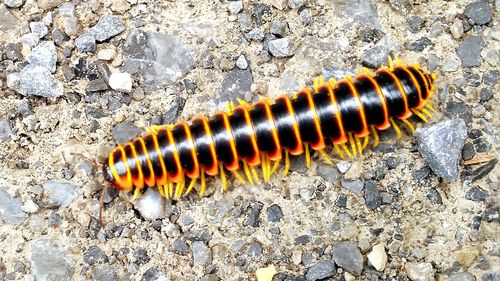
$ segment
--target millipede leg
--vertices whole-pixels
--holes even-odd
[[[390,56],[388,56],[389,68],[390,71],[393,71],[394,69],[394,62],[392,57]]]
[[[267,182],[266,164],[266,155],[263,153],[261,153],[261,166],[264,182]]]
[[[271,175],[271,166],[270,159],[267,155],[266,160],[266,169],[267,179],[269,182]]]
[[[222,186],[224,191],[228,190],[227,189],[227,186],[226,177],[224,169],[222,162],[220,162],[219,165],[220,172],[221,176]]]
[[[358,156],[357,155],[356,144],[354,140],[353,136],[351,132],[349,132],[349,141],[354,157]]]
[[[247,178],[251,185],[254,185],[254,180],[253,182],[252,176],[250,172],[250,170],[247,163],[245,162],[247,161],[243,161],[244,171],[245,174]]]
[[[305,149],[306,165],[307,168],[310,168],[311,162],[311,158],[309,149],[309,145],[308,144],[304,144]]]
[[[174,184],[173,182],[169,182],[168,186],[168,190],[169,198],[173,198],[174,192]]]
[[[273,175],[274,173],[278,168],[281,161],[281,159],[276,161],[273,164],[270,174],[272,177],[272,173]]]
[[[374,138],[373,147],[377,147],[379,144],[379,136],[375,127],[372,124],[371,129],[372,133]]]
[[[435,110],[431,103],[429,102],[423,106],[432,112],[435,112]]]
[[[164,195],[166,196],[164,197],[168,199],[169,197],[170,199],[169,194],[169,188],[167,183],[166,185],[164,185],[162,186]]]
[[[352,159],[353,157],[353,156],[350,151],[346,144],[345,143],[340,145],[343,150],[345,154],[347,154],[348,157]]]
[[[405,119],[400,119],[408,128],[411,132],[413,134],[415,130],[414,126],[409,121]]]
[[[390,121],[397,135],[397,139],[400,139],[402,135],[400,128],[398,126],[392,118],[391,117]]]
[[[395,62],[395,63],[398,67],[400,65],[404,65],[404,63],[402,63],[402,61],[397,57],[394,58]]]
[[[318,151],[322,157],[328,165],[333,165],[333,162],[329,156],[325,151],[324,149],[320,149],[322,150],[318,150]]]
[[[140,193],[141,189],[137,187],[134,189],[133,198],[132,196],[132,201],[135,201],[140,195]]]
[[[428,122],[428,118],[427,120],[426,116],[416,109],[412,109],[411,111],[421,119],[425,122],[427,123]]]
[[[178,200],[182,196],[185,186],[185,180],[183,179],[182,181],[176,184],[175,190],[174,199]]]
[[[343,153],[341,149],[340,149],[338,144],[334,144],[333,147],[334,145],[334,149],[339,155],[341,159],[345,159],[344,153]]]
[[[252,174],[256,180],[256,183],[259,184],[260,184],[260,179],[258,175],[257,170],[254,168],[256,167],[250,166],[250,170],[252,173]]]
[[[201,168],[201,186],[199,194],[199,197],[203,197],[204,194],[206,190],[206,186],[205,173],[203,168]]]
[[[368,135],[364,137],[364,141],[362,146],[362,150],[361,150],[362,152],[365,148],[366,150],[366,148],[369,142],[369,135]]]
[[[158,188],[159,194],[160,192],[161,197],[165,197],[163,186],[159,185]]]
[[[354,136],[357,148],[360,155],[362,155],[362,147],[359,137],[355,136]]]
[[[286,176],[288,174],[290,167],[290,163],[289,154],[288,150],[285,150],[285,166],[283,175]]]
[[[324,82],[324,77],[322,76],[320,76],[314,79],[314,89],[315,93],[318,93],[319,91],[319,87],[323,84],[324,84],[325,80]]]
[[[425,108],[421,108],[420,111],[424,113],[427,117],[431,118],[432,116],[432,114]]]
[[[234,170],[230,172],[234,173],[233,174],[242,184],[246,184],[246,182],[239,172],[237,171],[239,170]]]
[[[197,178],[192,178],[190,183],[185,193],[184,192],[184,196],[187,196],[191,191],[194,187],[197,181]]]
[[[331,78],[330,80],[329,78],[328,85],[329,85],[331,89],[335,89],[336,85],[337,85],[337,81],[333,78]]]

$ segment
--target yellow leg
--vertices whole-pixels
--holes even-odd
[[[177,183],[175,189],[175,193],[174,197],[176,200],[180,199],[183,193],[185,186],[185,180],[184,178],[181,182]]]
[[[168,190],[169,198],[173,198],[174,192],[174,184],[173,182],[169,182],[168,186]]]
[[[310,155],[309,146],[308,144],[304,144],[305,149],[306,165],[307,168],[310,168],[311,163],[311,159]]]
[[[257,170],[254,168],[256,167],[250,166],[250,170],[255,179],[257,184],[260,184],[260,179],[258,175]]]
[[[435,112],[435,110],[431,103],[429,101],[424,107],[428,109],[429,111],[434,112]]]
[[[169,187],[168,187],[169,185],[167,184],[165,185],[163,185],[164,193],[165,194],[165,198],[169,199],[170,198],[169,193]]]
[[[289,154],[288,150],[285,150],[285,166],[283,175],[286,176],[288,174],[290,167],[290,163]]]
[[[219,168],[221,176],[222,186],[224,191],[228,190],[227,189],[227,185],[225,172],[222,162],[219,163]]]
[[[132,196],[132,201],[135,201],[140,195],[141,188],[140,190],[137,186],[134,191],[133,198]]]
[[[394,70],[394,62],[391,56],[388,56],[389,66],[389,70],[392,71]]]
[[[231,171],[236,178],[243,184],[246,184],[246,182],[243,177],[242,177],[238,171],[239,170],[235,170]]]
[[[161,196],[161,197],[165,197],[163,186],[159,186],[157,187],[159,192]]]
[[[268,157],[266,157],[266,169],[267,179],[270,180],[271,174],[271,165],[270,158]]]
[[[379,136],[377,132],[377,129],[373,126],[371,126],[371,130],[374,138],[373,147],[377,147],[379,144]]]
[[[201,196],[202,198],[206,190],[206,184],[204,168],[201,168],[201,186],[199,194],[200,198]]]
[[[247,161],[243,161],[244,168],[244,172],[247,178],[251,185],[254,185],[254,182],[247,163],[245,162]]]
[[[330,78],[332,79],[329,79],[328,83],[331,88],[334,89],[336,88],[337,82],[334,78]]]
[[[369,142],[369,135],[368,135],[364,137],[364,141],[363,143],[361,152],[365,149],[366,149],[367,146]]]
[[[340,149],[338,144],[335,144],[333,145],[335,150],[339,155],[341,159],[345,159],[344,153],[343,153],[341,149]]]
[[[399,58],[397,57],[394,58],[396,65],[403,65],[403,64]]]
[[[392,118],[391,117],[390,121],[397,135],[397,139],[400,139],[402,135],[400,128],[398,126]]]
[[[340,145],[344,152],[348,157],[352,159],[353,157],[353,156],[350,151],[348,147],[347,147],[345,143]]]
[[[425,108],[421,108],[420,111],[424,113],[424,114],[430,118],[432,117],[432,114]]]
[[[333,165],[333,162],[327,153],[322,149],[320,150],[319,151],[319,152],[322,157],[328,165]]]
[[[370,69],[366,67],[363,67],[363,71],[366,75],[367,74],[371,75],[372,74]]]
[[[362,155],[362,146],[360,140],[357,136],[354,136],[357,148],[360,155]]]
[[[314,79],[314,89],[315,93],[318,93],[319,91],[319,87],[323,84],[324,84],[325,80],[324,82],[324,77],[322,76],[320,76]]]
[[[356,145],[352,134],[353,133],[349,132],[349,141],[354,157],[358,156],[357,155]]]
[[[184,196],[188,195],[194,187],[197,181],[197,178],[192,178],[190,183],[185,193],[184,192]]]
[[[270,174],[272,177],[272,173],[273,175],[274,173],[278,168],[281,161],[281,159],[276,161],[273,164]]]
[[[264,182],[267,182],[266,163],[266,160],[267,156],[263,153],[261,153],[261,166]]]
[[[412,109],[411,111],[421,119],[425,122],[427,123],[428,122],[428,118],[427,120],[426,116],[416,109]]]
[[[411,132],[413,134],[415,130],[414,126],[407,120],[405,119],[400,119],[408,128]]]
[[[147,131],[153,133],[153,134],[157,134],[157,133],[162,127],[162,125],[151,125],[153,126],[149,127]]]

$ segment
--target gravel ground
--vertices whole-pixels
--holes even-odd
[[[0,280],[272,280],[409,280],[500,280],[500,206],[498,153],[500,124],[499,97],[500,34],[499,21],[500,1],[355,0],[169,1],[162,3],[138,0],[67,2],[60,0],[4,0],[0,5],[0,255]],[[239,98],[251,101],[293,91],[310,84],[315,76],[340,77],[365,67],[375,68],[387,63],[387,54],[395,55],[408,63],[417,63],[439,75],[434,103],[437,111],[428,125],[418,122],[415,136],[407,135],[396,141],[392,132],[382,134],[383,144],[355,160],[343,161],[336,159],[333,167],[318,160],[306,171],[303,159],[292,159],[292,172],[287,178],[277,174],[268,185],[244,186],[231,179],[233,189],[222,195],[219,179],[211,179],[209,196],[201,199],[194,195],[180,202],[167,202],[152,188],[134,203],[128,194],[110,192],[105,196],[104,228],[98,227],[99,198],[102,182],[90,161],[72,155],[77,152],[100,162],[116,143],[122,143],[153,124],[166,124],[224,108],[227,101]]]

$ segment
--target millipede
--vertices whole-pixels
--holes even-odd
[[[268,181],[284,161],[283,175],[288,174],[290,166],[290,155],[304,155],[306,166],[310,167],[312,152],[316,153],[329,164],[333,163],[327,149],[341,158],[352,158],[362,154],[370,143],[374,147],[379,144],[378,132],[392,128],[399,139],[403,133],[397,124],[404,125],[413,133],[415,127],[408,119],[414,115],[426,122],[434,110],[430,101],[435,87],[436,74],[427,72],[418,65],[406,65],[389,57],[389,66],[383,66],[373,72],[365,68],[353,77],[348,76],[339,81],[333,80],[326,81],[321,77],[315,79],[313,86],[304,88],[292,96],[283,95],[274,100],[264,99],[251,105],[239,99],[239,106],[229,102],[227,111],[218,111],[210,118],[195,116],[190,123],[182,121],[172,125],[153,126],[143,135],[113,149],[103,164],[103,174],[106,181],[117,190],[134,190],[133,200],[137,198],[145,187],[157,187],[162,196],[177,200],[188,194],[196,187],[201,198],[206,190],[206,176],[221,176],[223,191],[228,189],[226,174],[231,172],[238,181],[253,184]]]

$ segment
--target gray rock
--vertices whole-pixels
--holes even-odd
[[[66,2],[59,6],[58,10],[59,14],[59,16],[68,17],[74,17],[75,15],[75,8],[74,4],[70,2]]]
[[[54,41],[54,42],[56,45],[61,47],[62,46],[64,42],[68,41],[68,37],[59,29],[58,28],[54,28],[52,31],[52,38]]]
[[[288,0],[288,6],[292,9],[297,9],[301,7],[305,4],[307,0]]]
[[[254,41],[258,41],[256,42],[262,41],[265,37],[264,31],[260,27],[256,27],[245,34],[245,37],[249,40]]]
[[[461,273],[457,273],[451,276],[450,281],[475,281],[476,279],[473,275],[467,272],[459,272]]]
[[[97,246],[95,245],[91,245],[83,254],[83,258],[85,263],[89,265],[104,264],[109,262],[109,260],[107,256],[104,251]]]
[[[126,29],[122,22],[120,16],[108,15],[104,15],[100,17],[100,18],[97,24],[91,28],[90,28],[88,32],[93,35],[98,42],[102,42],[121,33]]]
[[[25,215],[22,209],[22,204],[20,198],[14,198],[6,191],[0,186],[0,221],[4,223],[18,225],[24,222]]]
[[[381,197],[380,192],[376,184],[372,181],[367,181],[364,186],[364,195],[365,203],[368,209],[375,209],[379,207],[381,203]]]
[[[75,44],[78,49],[83,52],[94,52],[96,49],[96,41],[93,35],[89,33],[85,33],[76,38],[75,40]]]
[[[409,16],[406,20],[407,26],[408,24],[408,29],[413,32],[417,32],[421,29],[423,25],[423,21],[421,17],[413,15],[414,16]]]
[[[277,20],[272,22],[270,29],[271,34],[273,34],[282,37],[285,35],[287,28],[287,23],[283,21],[277,21]]]
[[[379,68],[383,65],[388,65],[388,52],[386,48],[382,46],[375,46],[375,47],[368,49],[363,53],[362,58],[362,65],[374,69]]]
[[[44,36],[48,34],[48,29],[46,25],[42,22],[30,22],[29,27],[30,25],[31,32],[37,34],[39,39],[43,38]]]
[[[466,39],[458,46],[456,50],[457,54],[461,61],[463,67],[473,67],[481,65],[481,51],[484,46],[484,42],[482,38],[478,36],[471,36]]]
[[[333,166],[325,164],[320,164],[318,165],[317,174],[325,181],[335,185],[338,182],[339,174],[338,170]]]
[[[7,120],[7,119],[0,118],[0,140],[3,141],[9,141],[11,138],[12,133],[11,128]]]
[[[230,2],[228,6],[228,11],[229,9],[230,14],[235,15],[239,13],[243,8],[243,1],[232,1],[234,2]]]
[[[344,241],[338,243],[333,246],[332,255],[333,259],[338,266],[343,268],[349,272],[357,276],[361,274],[363,267],[363,257],[357,246],[355,242],[348,241]]]
[[[256,241],[254,242],[252,242],[248,247],[247,251],[247,255],[250,257],[257,257],[261,256],[262,252],[262,244]]]
[[[238,20],[242,32],[248,32],[253,29],[252,28],[253,23],[251,14],[243,12],[243,13],[238,14]]]
[[[6,0],[4,1],[3,1],[6,6],[10,8],[17,8],[21,6],[22,6],[23,2],[23,0]]]
[[[325,81],[328,81],[333,78],[334,79],[339,80],[343,79],[347,76],[349,75],[351,76],[355,76],[355,72],[349,69],[336,67],[328,66],[323,68],[322,73],[323,78],[324,76]]]
[[[189,246],[183,241],[179,239],[176,239],[172,244],[172,251],[180,254],[185,255],[189,253]]]
[[[69,280],[73,273],[73,269],[68,260],[68,253],[62,248],[57,245],[53,240],[45,239],[41,239],[33,242],[30,248],[30,253],[29,260],[32,273],[37,280]]]
[[[105,80],[104,78],[97,78],[99,79],[92,80],[88,83],[85,89],[85,91],[90,92],[95,92],[104,91],[108,89],[108,85]]]
[[[94,270],[92,274],[92,279],[95,281],[113,281],[117,280],[117,274],[114,268],[110,266],[103,266]]]
[[[139,30],[132,30],[128,36],[123,51],[123,55],[125,59],[124,72],[132,73],[138,73],[142,76],[143,82],[146,86],[151,86],[155,88],[165,84],[173,84],[178,79],[187,73],[194,66],[194,61],[187,47],[178,40],[177,37],[163,33],[146,32]]]
[[[0,4],[0,30],[4,32],[17,32],[20,26],[19,21],[3,4]]]
[[[253,227],[258,227],[260,223],[260,219],[259,219],[261,211],[263,207],[263,204],[260,202],[256,202],[252,204],[251,208],[250,213],[246,221],[245,220],[245,225],[247,225]]]
[[[312,22],[312,13],[310,9],[303,9],[299,14],[299,15],[301,19],[304,24],[308,24]]]
[[[193,260],[195,264],[203,265],[207,265],[211,263],[212,263],[212,253],[210,249],[206,246],[204,242],[198,241],[196,241],[192,243],[192,250]]]
[[[422,37],[409,45],[408,49],[412,51],[418,52],[422,52],[425,48],[431,45],[432,43],[429,38],[425,37]]]
[[[358,194],[362,192],[364,185],[359,179],[355,180],[350,180],[342,179],[341,181],[341,185],[342,187],[351,191]]]
[[[186,101],[184,98],[178,96],[176,97],[175,97],[171,104],[169,109],[161,116],[161,124],[172,124],[178,121],[181,115],[185,105]]]
[[[143,130],[133,124],[134,123],[128,122],[124,122],[116,125],[112,130],[112,134],[117,144],[123,144],[128,141],[142,134]]]
[[[374,1],[368,0],[358,0],[356,1],[352,1],[346,2],[345,14],[350,16],[354,18],[358,22],[363,25],[377,29],[381,29],[381,25],[378,18],[377,7]]]
[[[448,181],[456,180],[459,178],[458,163],[467,134],[466,126],[464,121],[460,119],[458,120],[451,120],[442,122],[430,127],[426,127],[417,129],[415,134],[420,152],[435,174]]]
[[[21,51],[21,47],[19,44],[13,43],[7,43],[5,47],[5,52],[7,59],[14,61],[18,61],[22,59],[23,57]]]
[[[477,202],[485,202],[487,198],[489,196],[477,187],[473,187],[468,191],[466,192],[465,197],[468,201],[469,200]]]
[[[54,73],[56,69],[57,56],[55,44],[51,41],[43,41],[36,47],[35,47],[27,58],[27,60],[30,64],[30,67],[39,66],[44,67]]]
[[[158,268],[153,267],[151,268],[149,268],[142,276],[140,280],[141,281],[168,281],[170,280],[167,275],[157,269]]]
[[[45,200],[47,207],[51,208],[60,207],[66,207],[74,201],[77,197],[76,187],[73,185],[68,183],[64,183],[53,181],[48,181],[43,184],[44,194]]]
[[[290,57],[294,55],[294,42],[292,39],[288,38],[282,38],[278,39],[272,40],[268,42],[269,51],[274,57],[281,58]]]
[[[466,124],[470,123],[472,118],[471,114],[471,110],[469,109],[468,105],[461,101],[451,101],[446,104],[445,114],[448,118],[453,119],[460,119],[464,120]]]
[[[280,206],[276,204],[273,204],[267,208],[267,215],[268,221],[273,222],[278,222],[282,220],[283,218],[283,214],[282,210]]]
[[[425,263],[427,262],[419,263],[415,263],[409,262],[405,264],[405,269],[407,276],[410,280],[416,281],[427,280],[432,280],[433,274],[433,268],[431,263]]]
[[[132,255],[134,264],[135,264],[139,266],[143,265],[149,262],[150,260],[150,258],[146,250],[141,248],[141,249],[136,250]]]
[[[235,101],[238,98],[245,100],[245,94],[250,92],[253,81],[252,73],[250,67],[244,70],[237,68],[232,69],[225,77],[220,88],[218,97],[214,98],[216,103],[231,101]]]
[[[430,188],[427,194],[426,195],[428,199],[432,202],[436,204],[442,205],[443,204],[442,197],[438,190],[437,190],[434,188]]]
[[[57,227],[60,226],[63,220],[62,216],[57,213],[53,213],[49,216],[48,221],[48,226],[49,228],[53,227]]]
[[[467,5],[466,6],[464,10],[464,14],[477,25],[483,25],[489,23],[492,19],[492,10],[489,4],[485,1],[476,1],[478,2],[471,3]]]
[[[27,33],[29,34],[24,34],[22,38],[23,43],[27,44],[28,45],[33,48],[34,47],[39,43],[39,37],[37,34],[33,33]]]
[[[326,260],[316,261],[312,266],[310,266],[306,274],[305,278],[309,281],[322,280],[333,276],[336,274],[336,270],[335,265],[333,262]]]

